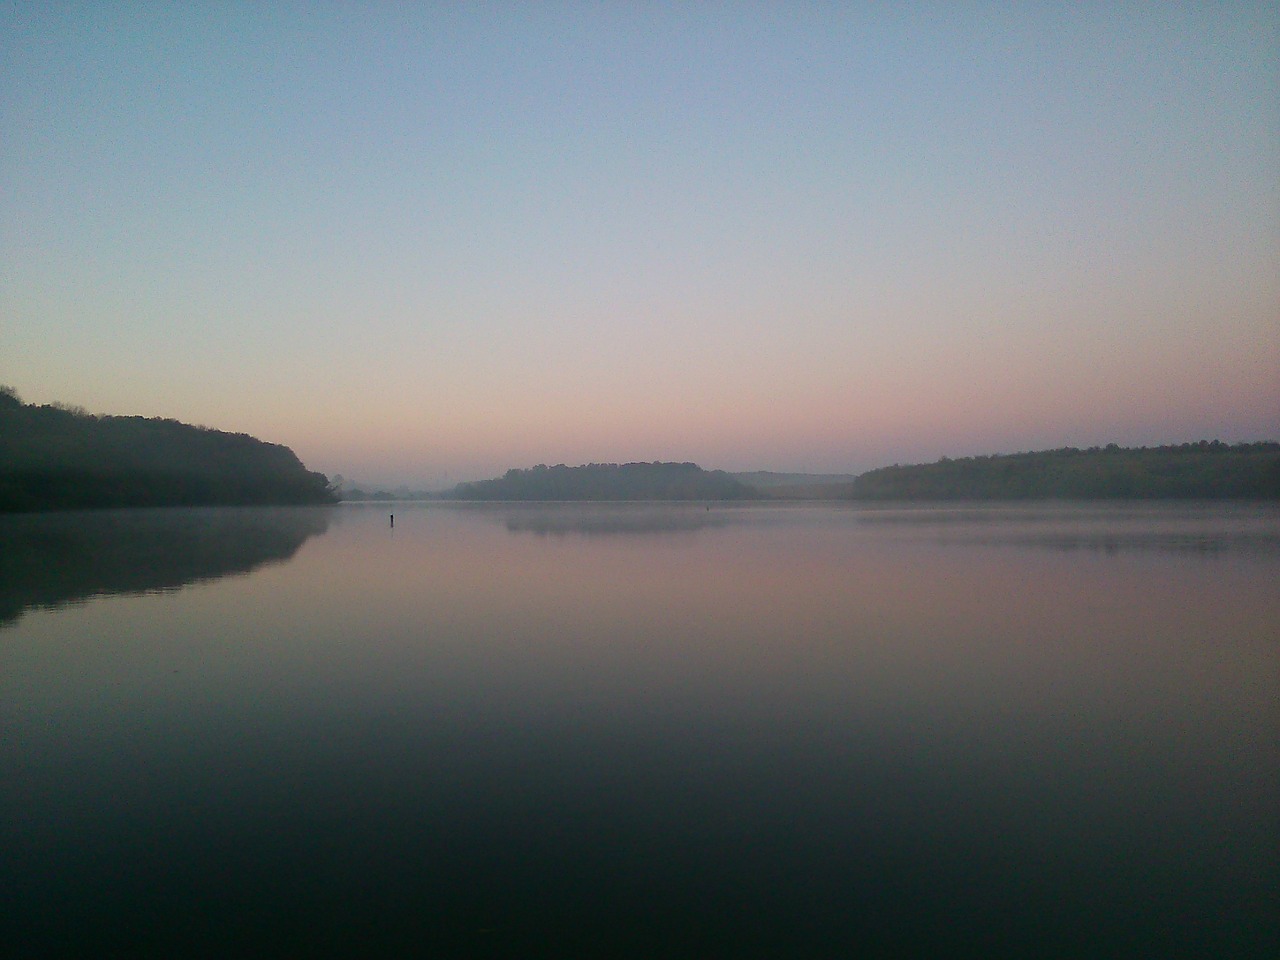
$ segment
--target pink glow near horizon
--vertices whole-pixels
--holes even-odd
[[[372,6],[353,19],[337,9],[294,21],[245,8],[194,19],[177,9],[137,16],[128,8],[34,12],[5,36],[0,79],[9,138],[0,152],[0,378],[31,402],[67,401],[100,412],[175,417],[290,445],[311,468],[377,483],[441,484],[537,463],[686,459],[710,468],[854,473],[887,463],[1063,446],[1280,438],[1280,44],[1280,21],[1265,3],[1219,10],[1029,11],[1005,15],[960,6],[948,17],[867,9],[717,12],[548,7],[522,18]]]

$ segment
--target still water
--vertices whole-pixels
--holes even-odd
[[[659,956],[1280,956],[1280,710],[1280,509],[1255,505],[807,506],[382,504],[284,510],[127,511],[0,518],[0,936],[16,956],[606,955]]]

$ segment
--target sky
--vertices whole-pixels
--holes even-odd
[[[0,380],[34,403],[66,402],[99,413],[172,417],[289,445],[310,468],[367,482],[438,486],[537,464],[691,460],[709,469],[856,472],[891,463],[1068,446],[1280,439],[1280,13],[1271,3],[392,3],[0,3]]]

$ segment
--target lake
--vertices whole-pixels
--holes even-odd
[[[1063,957],[1280,956],[1280,507],[1251,504],[806,505],[392,503],[321,508],[122,511],[0,518],[0,934],[15,956],[521,956],[1006,956]]]

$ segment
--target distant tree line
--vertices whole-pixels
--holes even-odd
[[[451,494],[454,498],[465,500],[535,500],[558,501],[575,500],[596,501],[619,500],[714,500],[747,499],[757,496],[756,491],[722,471],[706,471],[693,463],[636,462],[623,464],[595,463],[572,467],[561,464],[550,466],[540,464],[529,469],[511,469],[502,477],[458,485]]]
[[[24,405],[14,390],[0,387],[0,512],[134,506],[297,504],[327,503],[335,501],[324,474],[308,471],[289,448],[248,436],[189,425],[170,419],[99,415],[60,405]]]
[[[940,460],[932,464],[888,466],[859,475],[850,486],[850,498],[880,500],[1030,499],[1280,499],[1280,443],[1268,442],[1228,445],[1216,440],[1170,446],[1127,448],[1111,445],[1086,449],[1066,448],[1048,451]]]
[[[335,474],[330,481],[330,488],[340,501],[387,501],[391,500],[410,501],[421,501],[441,498],[443,493],[414,490],[402,485],[395,490],[379,489],[367,490],[348,480],[341,474]]]
[[[423,501],[443,498],[443,494],[427,491],[408,491],[402,490],[392,491],[384,489],[366,490],[359,487],[348,487],[335,491],[339,500],[352,502],[373,501]]]

